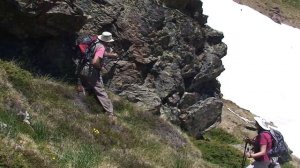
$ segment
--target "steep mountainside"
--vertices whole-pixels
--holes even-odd
[[[203,15],[201,1],[195,0],[73,0],[41,0],[37,1],[19,0],[0,0],[0,7],[0,167],[80,167],[114,167],[127,168],[154,167],[239,168],[242,160],[243,135],[253,135],[253,131],[249,131],[250,125],[245,126],[239,117],[232,115],[231,111],[242,111],[242,116],[251,119],[252,115],[229,101],[222,100],[219,83],[216,78],[224,71],[221,59],[226,55],[227,47],[222,41],[223,34],[206,25],[207,16]],[[118,121],[114,124],[109,121],[92,95],[82,97],[73,92],[74,68],[73,59],[75,55],[74,41],[81,34],[100,34],[104,31],[111,31],[116,41],[113,47],[123,59],[117,63],[111,62],[103,73],[106,85],[112,98]]]
[[[201,136],[202,132],[220,120],[222,105],[220,89],[220,85],[216,78],[224,69],[220,58],[226,55],[227,46],[221,41],[224,35],[206,25],[206,16],[202,14],[202,2],[197,0],[191,0],[184,3],[178,2],[147,0],[140,1],[134,0],[116,0],[112,1],[104,0],[100,1],[88,0],[83,1],[59,0],[45,1],[6,0],[0,2],[0,33],[4,38],[0,39],[1,48],[0,53],[1,57],[7,60],[16,59],[24,62],[24,66],[30,67],[34,71],[49,74],[63,78],[72,78],[74,71],[71,57],[75,55],[72,42],[78,35],[87,33],[94,34],[100,34],[104,31],[111,31],[116,40],[114,44],[114,50],[125,57],[116,64],[107,64],[107,72],[104,77],[109,89],[155,114],[159,114],[185,130],[195,137]]]
[[[223,34],[206,25],[206,16],[202,14],[202,2],[195,0],[185,1],[125,0],[86,0],[82,1],[66,0],[42,0],[38,1],[16,0],[0,0],[0,68],[1,81],[0,110],[1,140],[0,165],[6,167],[216,167],[220,162],[207,160],[215,164],[204,161],[199,148],[211,150],[208,143],[197,143],[198,149],[185,134],[169,123],[165,119],[180,127],[193,137],[201,138],[206,130],[221,120],[222,106],[220,85],[216,78],[224,69],[220,58],[226,55],[227,46],[222,42]],[[118,117],[118,123],[114,125],[108,122],[106,117],[99,108],[99,104],[91,97],[78,97],[70,85],[40,76],[48,75],[71,83],[75,77],[73,59],[75,55],[74,41],[81,34],[100,34],[104,31],[111,31],[116,41],[113,47],[122,57],[121,61],[107,65],[107,71],[103,73],[108,89],[119,95],[113,101]],[[231,148],[232,159],[228,165],[232,165],[241,159],[241,153]],[[213,142],[221,147],[232,148],[226,144]],[[135,103],[135,108],[124,98]]]
[[[186,135],[177,128],[156,116],[142,111],[142,109],[137,110],[133,105],[117,96],[111,95],[119,121],[115,124],[110,123],[98,104],[92,96],[80,97],[74,92],[73,86],[44,77],[35,77],[28,72],[20,68],[15,63],[0,61],[0,167],[11,168],[21,167],[28,168],[41,168],[76,167],[80,168],[95,167],[118,167],[122,168],[143,167],[200,167],[204,168],[211,167],[216,167],[209,163],[203,161],[201,152],[194,146]],[[21,113],[28,113],[30,117],[23,115]]]

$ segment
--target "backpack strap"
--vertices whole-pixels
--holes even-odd
[[[101,40],[97,39],[89,45],[87,51],[84,56],[86,58],[82,59],[79,59],[78,62],[76,66],[75,74],[77,77],[77,83],[78,85],[82,85],[81,79],[80,78],[80,74],[84,67],[88,64],[89,67],[91,65],[91,61],[93,57],[92,55],[94,54],[94,50],[95,50],[97,44],[100,44],[102,46],[104,45],[100,43],[100,41]]]
[[[274,139],[271,133],[269,132],[271,131],[264,131],[260,133],[262,134],[261,135],[266,139],[267,139],[267,143],[268,143],[268,139],[265,135],[265,134],[262,133],[268,133],[270,135],[271,139],[271,150],[273,146],[273,139]],[[270,151],[266,151],[267,153]]]

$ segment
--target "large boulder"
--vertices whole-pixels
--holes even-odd
[[[174,55],[170,52],[169,55],[165,54],[159,58],[157,62],[154,65],[152,69],[152,73],[155,74],[154,84],[158,95],[159,95],[161,99],[164,99],[170,96],[175,92],[183,92],[185,88],[183,79],[180,72],[180,68],[178,64],[174,63]]]
[[[221,100],[214,98],[209,98],[203,101],[200,101],[186,109],[186,110],[182,112],[180,116],[182,127],[189,132],[192,136],[197,137],[201,137],[205,130],[216,123],[217,121],[221,121],[221,113],[222,107],[223,105]]]
[[[156,94],[154,89],[149,89],[149,88],[133,84],[132,85],[128,85],[124,87],[124,91],[121,92],[120,95],[125,97],[130,101],[136,103],[138,107],[140,107],[146,110],[147,111],[154,113],[158,112],[161,106],[161,100],[157,94]]]
[[[204,53],[204,56],[200,59],[202,60],[197,60],[200,62],[196,62],[198,67],[198,69],[195,76],[194,76],[190,86],[189,88],[192,90],[194,90],[198,88],[204,83],[209,80],[217,78],[221,73],[222,72],[225,70],[219,57],[213,54],[209,53]]]

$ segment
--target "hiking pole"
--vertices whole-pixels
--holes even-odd
[[[124,53],[126,54],[121,55],[123,56],[118,57],[117,61],[113,64],[117,64],[118,62],[119,61],[123,59],[121,58],[125,58],[123,57],[128,56],[129,52],[129,50]]]
[[[126,53],[121,56],[117,58],[113,64],[113,66],[117,65],[117,63],[121,60],[130,53],[129,52],[128,50]],[[111,59],[109,60],[101,66],[103,67],[107,70],[109,70],[105,67],[111,62],[115,60]]]
[[[243,158],[241,168],[244,168],[245,164],[247,157],[246,159],[246,154],[248,142],[245,143]]]

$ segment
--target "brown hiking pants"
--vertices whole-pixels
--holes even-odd
[[[91,90],[95,93],[98,100],[101,104],[104,109],[109,115],[113,115],[113,106],[111,101],[108,96],[108,95],[105,90],[103,82],[102,77],[100,74],[99,70],[98,70],[94,68],[93,69],[89,75],[87,76],[81,75],[80,78],[83,85],[86,89]]]

